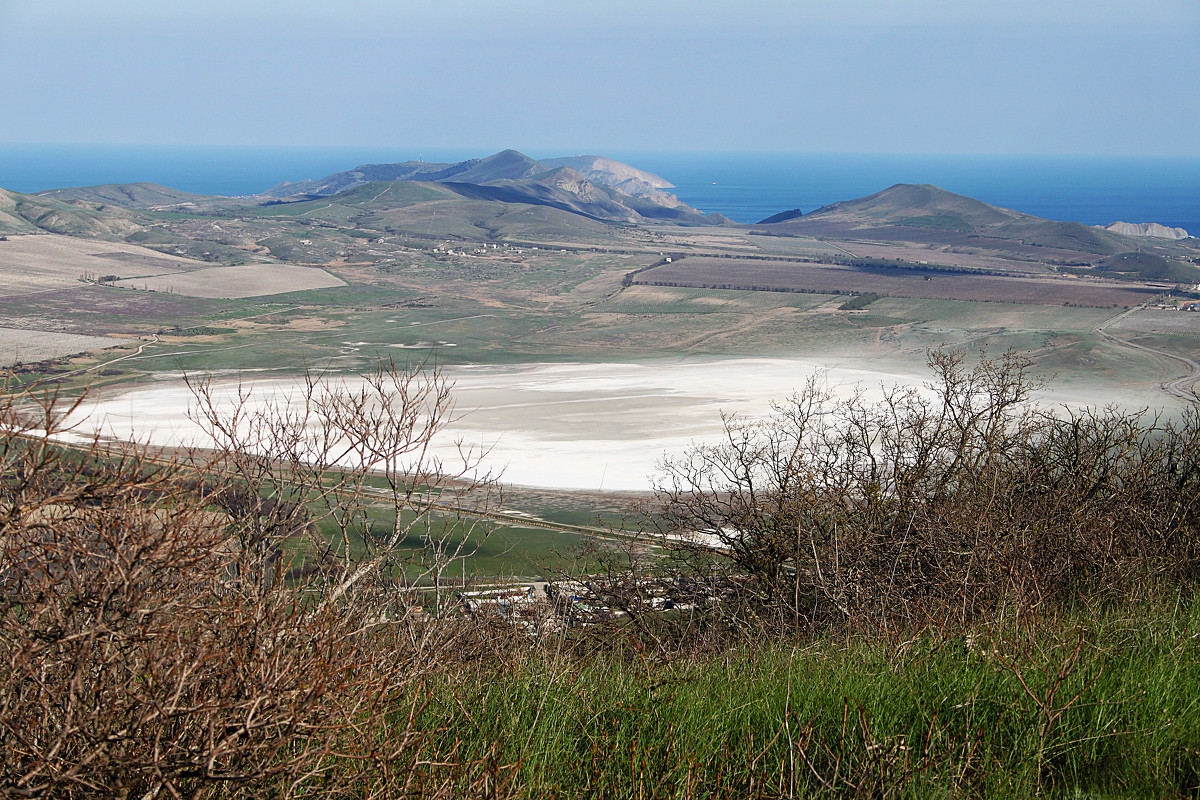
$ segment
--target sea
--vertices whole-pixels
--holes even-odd
[[[806,213],[833,202],[865,196],[899,183],[930,184],[996,205],[1050,219],[1102,225],[1117,221],[1158,223],[1200,236],[1200,157],[1079,156],[609,151],[598,153],[656,174],[676,185],[673,191],[684,202],[703,211],[722,214],[737,222],[756,222],[784,210],[800,209]],[[147,181],[194,193],[240,196],[257,193],[285,180],[317,178],[362,164],[418,160],[448,162],[490,155],[486,150],[389,147],[152,146],[136,145],[0,144],[0,187],[26,193],[55,188]],[[575,153],[528,150],[530,157],[543,158]]]

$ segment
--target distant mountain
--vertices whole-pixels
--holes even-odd
[[[511,222],[511,214],[535,206],[555,211],[550,216],[540,215],[557,229],[568,230],[575,224],[561,215],[574,218],[590,230],[592,224],[635,224],[653,219],[684,225],[728,224],[728,220],[718,215],[705,215],[686,206],[668,207],[590,182],[573,169],[562,167],[526,178],[494,180],[485,184],[451,181],[382,181],[359,185],[333,195],[284,199],[231,213],[247,213],[257,217],[303,215],[310,219],[356,219],[355,224],[364,229],[383,227],[407,228],[414,219],[425,219],[425,215],[432,214],[443,220],[458,218],[496,233],[508,226],[487,221],[502,218]]]
[[[318,197],[334,195],[367,183],[404,180],[435,182],[450,181],[479,184],[500,180],[521,179],[546,170],[535,161],[514,150],[505,150],[483,159],[472,159],[452,164],[415,161],[387,164],[366,164],[318,179],[281,183],[263,192],[259,196],[282,198],[304,196]]]
[[[803,221],[836,220],[875,226],[882,225],[894,225],[974,232],[980,229],[993,229],[1017,221],[1036,218],[1017,212],[993,206],[978,200],[952,193],[931,185],[898,184],[863,198],[838,202],[820,208],[803,217]]]
[[[612,159],[592,155],[536,160],[514,150],[506,150],[483,159],[473,159],[453,164],[413,161],[390,164],[367,164],[320,179],[282,183],[265,191],[261,196],[276,198],[328,197],[370,182],[406,180],[484,187],[492,190],[459,188],[463,194],[483,199],[544,204],[610,221],[633,222],[646,219],[668,220],[686,224],[727,224],[729,220],[719,215],[708,215],[691,208],[663,190],[674,186],[661,177]]]
[[[1053,221],[995,206],[929,185],[899,184],[867,197],[834,203],[798,217],[779,215],[757,225],[764,231],[785,232],[801,235],[847,235],[861,238],[885,240],[907,240],[954,245],[971,245],[988,239],[1006,243],[1008,247],[1052,248],[1096,255],[1112,255],[1132,249],[1124,236],[1077,223]]]
[[[368,182],[404,180],[485,184],[503,180],[518,180],[565,167],[573,168],[591,182],[610,187],[634,196],[668,196],[662,189],[673,188],[673,184],[660,177],[614,160],[598,156],[583,155],[538,161],[510,148],[483,159],[472,159],[452,164],[415,161],[386,164],[366,164],[319,179],[281,183],[265,191],[263,195],[275,197],[291,197],[301,195],[328,196]]]
[[[367,164],[319,179],[308,179],[294,182],[284,181],[260,193],[257,197],[268,197],[283,198],[304,196],[315,197],[330,196],[368,183],[404,180],[434,181],[452,177],[458,170],[453,169],[473,162],[464,162],[456,165],[412,161],[392,164]]]
[[[593,183],[610,187],[629,195],[649,200],[658,204],[673,207],[684,206],[680,200],[661,190],[674,188],[673,184],[659,176],[611,159],[588,155],[543,159],[537,163],[550,169],[565,167],[571,168]]]
[[[474,200],[547,206],[602,221],[634,224],[647,221],[662,221],[685,225],[716,225],[733,224],[719,214],[705,214],[684,204],[664,190],[673,186],[661,177],[611,159],[586,155],[537,161],[511,148],[487,157],[450,164],[413,161],[389,164],[366,164],[318,179],[281,183],[258,195],[236,198],[192,194],[149,183],[119,184],[40,191],[37,196],[74,204],[109,205],[133,210],[218,212],[239,213],[248,207],[335,197],[364,186],[392,182],[447,185],[457,195]],[[373,205],[373,209],[405,192],[386,192]]]
[[[471,239],[482,235],[497,238],[603,241],[612,235],[612,223],[569,207],[549,196],[536,203],[529,202],[531,189],[521,189],[522,182],[508,182],[514,186],[404,181],[380,181],[361,185],[331,196],[246,207],[234,213],[246,219],[261,219],[275,223],[298,219],[339,227],[350,223],[359,232],[379,231],[379,235],[401,231],[412,231],[424,236],[432,235]],[[548,194],[553,188],[542,187]]]
[[[594,183],[572,168],[563,166],[553,170],[539,172],[530,177],[516,180],[496,180],[483,184],[472,184],[456,181],[442,182],[465,197],[515,203],[549,206],[610,222],[638,223],[649,220],[666,221],[686,225],[730,224],[729,220],[721,215],[705,214],[678,201],[668,204],[655,199],[630,195],[618,189]]]
[[[1109,231],[1128,236],[1142,236],[1177,240],[1189,238],[1188,232],[1182,228],[1165,226],[1157,223],[1137,223],[1115,222],[1105,226],[1094,226]]]

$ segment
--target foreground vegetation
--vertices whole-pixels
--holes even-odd
[[[1000,623],[950,633],[931,629],[903,641],[829,635],[795,642],[745,637],[718,651],[646,652],[628,638],[592,657],[558,651],[557,642],[463,665],[426,681],[432,697],[422,716],[439,751],[503,765],[499,775],[513,795],[540,797],[745,797],[866,796],[875,797],[1194,796],[1200,786],[1200,606],[1184,603]]]
[[[481,516],[495,488],[462,467],[429,461],[428,442],[449,414],[448,389],[435,373],[382,367],[355,396],[311,379],[303,403],[258,414],[214,402],[211,386],[196,387],[217,452],[165,454],[61,441],[62,411],[53,398],[9,391],[0,410],[0,791],[11,797],[831,797],[1196,796],[1200,791],[1200,603],[1195,592],[1200,570],[1200,420],[1190,412],[1173,421],[1103,412],[1050,416],[1024,402],[1036,383],[1016,356],[970,364],[960,355],[935,351],[931,390],[833,402],[815,383],[762,423],[729,422],[724,443],[701,446],[669,465],[644,527],[671,535],[669,556],[639,545],[588,553],[589,573],[568,576],[579,597],[522,618],[500,604],[465,616],[442,580],[487,532]]]

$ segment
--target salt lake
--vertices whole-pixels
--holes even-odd
[[[860,391],[877,398],[887,386],[924,384],[931,377],[909,363],[859,362],[793,358],[695,358],[625,363],[534,363],[499,366],[456,366],[443,368],[444,377],[452,381],[457,420],[436,438],[434,452],[453,462],[459,443],[488,450],[484,466],[501,473],[505,483],[563,489],[644,491],[650,488],[663,455],[683,453],[692,443],[720,439],[723,413],[750,420],[770,414],[773,401],[784,401],[814,376],[835,396]],[[207,445],[202,428],[188,416],[197,401],[183,380],[166,380],[86,402],[72,420],[77,434],[95,434],[159,446]],[[1106,393],[1094,385],[1055,385],[1040,395],[1043,402],[1076,406],[1112,402],[1131,408],[1168,405],[1170,400],[1153,385],[1122,387]],[[214,394],[220,406],[230,408],[241,393],[251,407],[287,402],[295,379],[241,377],[214,381]],[[355,378],[345,382],[352,390]]]

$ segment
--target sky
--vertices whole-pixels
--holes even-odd
[[[684,151],[1063,154],[1200,156],[1200,0],[685,0],[199,0],[0,0],[0,142],[180,145],[382,146],[571,152]]]

